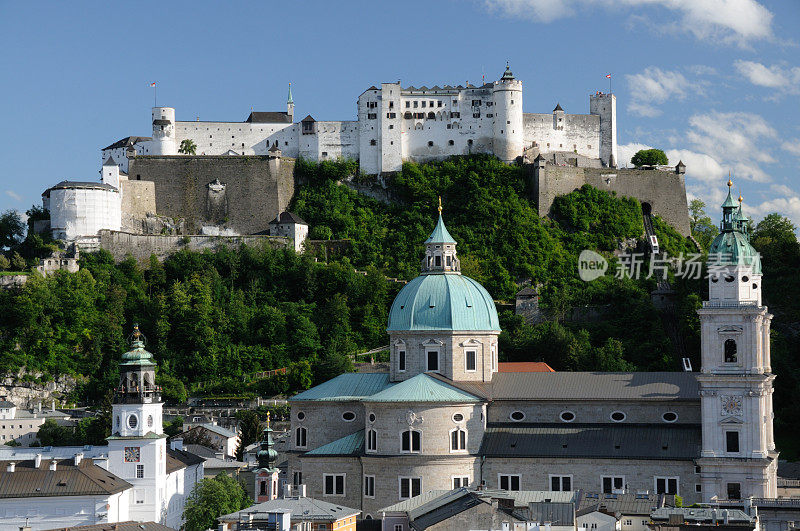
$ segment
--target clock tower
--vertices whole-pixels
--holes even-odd
[[[131,335],[131,350],[123,354],[120,366],[120,377],[112,407],[112,435],[108,438],[109,448],[109,470],[119,477],[133,484],[129,505],[131,520],[163,522],[166,512],[166,436],[163,432],[162,421],[162,405],[160,397],[160,388],[155,385],[155,365],[151,353],[144,349],[145,339],[139,329],[136,324]]]
[[[749,497],[777,497],[777,456],[773,434],[773,413],[772,398],[774,377],[770,364],[770,324],[772,316],[761,302],[762,273],[760,257],[750,243],[747,220],[742,211],[742,197],[736,203],[731,194],[732,181],[728,180],[729,193],[722,207],[723,215],[719,233],[709,249],[708,267],[709,299],[698,312],[701,326],[701,348],[702,368],[698,378],[701,399],[702,437],[701,457],[696,461],[700,468],[703,501],[743,499]]]

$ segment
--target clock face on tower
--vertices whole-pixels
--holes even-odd
[[[721,398],[721,404],[722,414],[733,415],[742,415],[742,397],[737,395],[722,395]]]
[[[133,462],[138,463],[140,460],[140,447],[124,447],[124,458],[125,462]]]

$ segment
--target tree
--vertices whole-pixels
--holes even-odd
[[[26,226],[23,222],[18,212],[14,210],[8,210],[0,214],[0,249],[9,249],[19,244],[23,240]]]
[[[10,266],[10,261],[5,256],[0,254],[0,270],[7,270]]]
[[[15,251],[12,255],[10,262],[12,269],[16,271],[24,271],[27,267],[27,263],[24,259],[19,253]]]
[[[156,384],[162,386],[162,396],[165,402],[172,404],[185,404],[188,398],[188,393],[184,384],[182,381],[175,377],[160,371],[156,376]]]
[[[167,421],[163,423],[163,427],[164,433],[170,437],[173,437],[181,433],[183,426],[184,420],[182,416],[177,416],[171,421]]]
[[[768,264],[773,274],[787,270],[796,270],[798,262],[800,262],[800,245],[795,232],[796,228],[789,219],[777,213],[771,213],[758,223],[752,234],[751,240],[754,247],[761,255],[762,263]]]
[[[660,149],[639,150],[631,159],[631,163],[638,168],[638,167],[645,166],[665,165],[669,163],[666,154]]]
[[[225,473],[221,473],[213,478],[206,478],[196,484],[186,503],[183,515],[185,520],[185,531],[204,531],[210,528],[215,528],[216,520],[219,516],[232,513],[249,507],[252,503],[242,485]]]
[[[706,214],[704,210],[706,205],[701,199],[694,199],[689,203],[690,219],[690,228],[692,235],[702,248],[707,250],[715,237],[719,234],[719,230],[712,220]]]
[[[178,152],[182,154],[191,155],[196,155],[196,145],[194,141],[190,139],[185,139],[181,141],[181,143]]]
[[[238,422],[239,434],[239,443],[235,452],[237,461],[243,461],[246,447],[259,440],[261,433],[261,426],[259,416],[255,411],[249,410],[240,410],[236,412],[236,417]]]

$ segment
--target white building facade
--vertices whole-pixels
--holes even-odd
[[[616,100],[612,94],[597,93],[590,97],[590,113],[585,115],[566,114],[559,105],[549,114],[523,113],[523,88],[508,66],[499,80],[479,86],[404,87],[399,83],[385,83],[365,90],[357,99],[357,121],[317,121],[310,115],[298,122],[294,122],[294,103],[290,89],[286,112],[252,112],[244,122],[177,121],[173,107],[154,107],[152,111],[153,137],[127,137],[102,150],[103,161],[109,156],[150,155],[180,155],[183,140],[192,140],[196,155],[267,155],[270,148],[277,147],[285,156],[321,160],[344,158],[359,160],[361,171],[368,174],[399,171],[404,160],[421,162],[474,153],[492,154],[506,162],[514,161],[532,148],[537,153],[566,152],[597,160],[603,165],[615,165],[617,157],[616,128]],[[127,159],[119,164],[127,169]]]

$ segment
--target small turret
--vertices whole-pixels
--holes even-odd
[[[103,164],[101,171],[101,183],[107,184],[116,188],[120,188],[120,178],[119,167],[111,155],[109,156]]]
[[[456,254],[456,242],[446,229],[442,217],[441,197],[438,205],[439,217],[436,226],[434,230],[425,242],[426,251],[423,259],[421,268],[422,274],[447,273],[460,273],[460,263]]]

